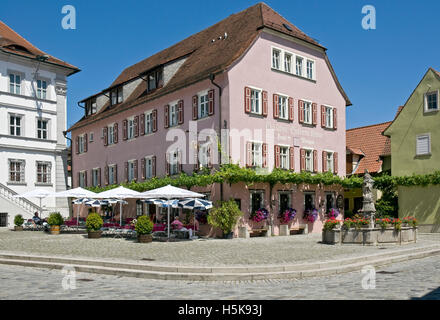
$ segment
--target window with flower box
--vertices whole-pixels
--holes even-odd
[[[251,206],[250,210],[252,214],[253,213],[257,210],[261,208],[264,208],[264,191],[262,190],[250,190],[250,202]]]

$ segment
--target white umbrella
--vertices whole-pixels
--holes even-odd
[[[40,218],[42,218],[42,206],[41,201],[42,203],[42,198],[50,197],[54,195],[54,192],[43,189],[36,189],[20,194],[12,196],[15,198],[38,198],[40,203],[39,208],[40,206]]]
[[[90,191],[82,188],[81,187],[77,187],[77,188],[67,190],[55,193],[53,196],[56,197],[65,197],[69,198],[70,197],[80,199],[80,200],[86,198],[94,198],[96,195],[96,193]],[[78,205],[77,216],[77,225],[79,225],[79,212],[80,208]],[[87,201],[81,200],[83,201],[76,202],[72,202],[75,204],[82,204]],[[87,199],[88,202],[92,199]]]
[[[109,198],[114,199],[119,199],[136,198],[140,198],[140,193],[136,191],[120,186],[120,187],[102,192],[97,194],[95,198],[105,199]],[[122,225],[122,202],[120,202],[120,225]]]
[[[204,197],[205,195],[187,190],[179,188],[169,185],[142,193],[138,197],[145,198],[164,198],[168,200],[174,199],[191,198],[197,198]],[[170,236],[170,214],[171,206],[168,206],[168,239]]]

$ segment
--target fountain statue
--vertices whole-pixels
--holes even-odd
[[[368,172],[368,170],[365,170],[364,178],[362,187],[363,195],[363,206],[361,210],[362,215],[366,218],[369,218],[370,222],[369,228],[374,228],[375,224],[375,217],[376,211],[373,198],[373,193],[372,195],[374,181],[371,176]]]

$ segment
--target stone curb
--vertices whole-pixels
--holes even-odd
[[[280,266],[276,269],[269,267],[229,267],[224,268],[182,267],[156,267],[159,270],[153,270],[155,266],[141,264],[115,263],[99,261],[77,259],[35,256],[6,254],[0,253],[0,264],[55,269],[61,269],[67,265],[74,267],[77,272],[84,272],[111,275],[163,280],[215,281],[238,281],[297,278],[324,276],[356,271],[367,265],[375,267],[414,259],[418,259],[440,254],[440,246],[396,251],[395,252],[354,258],[347,258],[326,263],[321,262],[312,264],[305,264],[286,266]]]
[[[214,267],[194,266],[172,266],[156,265],[149,263],[124,262],[120,261],[114,262],[96,259],[76,258],[49,256],[33,255],[3,252],[0,251],[0,259],[5,259],[59,263],[61,264],[95,266],[124,269],[132,269],[144,271],[169,272],[188,273],[255,273],[280,272],[315,269],[324,269],[366,261],[371,261],[383,257],[389,257],[433,249],[440,248],[440,246],[434,245],[409,249],[395,250],[390,252],[378,253],[370,255],[344,258],[336,260],[332,260],[306,263],[278,265],[231,266]]]

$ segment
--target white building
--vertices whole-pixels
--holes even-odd
[[[0,21],[0,227],[12,227],[15,215],[22,214],[25,219],[31,218],[34,212],[39,210],[39,199],[28,199],[12,198],[13,195],[39,188],[55,191],[67,190],[67,142],[63,133],[66,129],[67,121],[66,99],[67,87],[67,77],[79,71],[76,67],[47,54],[34,46]],[[66,199],[49,199],[43,199],[43,217],[47,216],[49,212],[58,211],[64,216],[69,216],[69,204]]]

